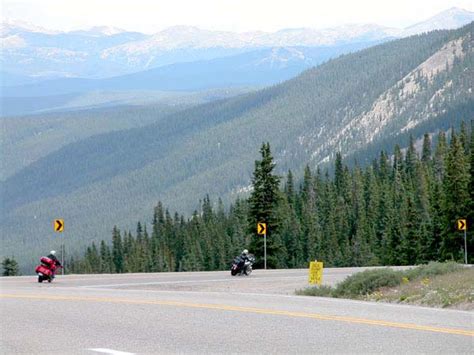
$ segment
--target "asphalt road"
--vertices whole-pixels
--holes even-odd
[[[1,320],[0,354],[52,354],[203,353],[278,353],[282,354],[321,353],[436,353],[451,354],[474,353],[474,312],[434,309],[419,307],[300,296],[293,296],[293,290],[307,286],[307,270],[257,270],[249,277],[233,277],[227,272],[219,272],[60,276],[51,284],[39,284],[34,277],[0,278]],[[332,284],[361,269],[353,268],[325,269],[323,283]]]

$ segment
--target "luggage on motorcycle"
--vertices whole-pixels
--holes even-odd
[[[35,270],[36,273],[42,273],[43,275],[50,276],[52,275],[52,271],[50,269],[43,265],[38,265]]]
[[[48,267],[52,267],[54,265],[54,261],[51,259],[47,257],[44,257],[44,256],[40,258],[40,262],[45,266]]]

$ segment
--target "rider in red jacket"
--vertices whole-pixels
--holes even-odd
[[[54,263],[56,267],[62,267],[61,263],[60,262],[57,258],[55,254],[56,254],[56,251],[54,250],[53,249],[47,257],[51,259]],[[54,271],[52,277],[54,278]]]

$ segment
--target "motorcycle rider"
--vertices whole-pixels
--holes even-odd
[[[247,274],[245,269],[243,269],[245,267],[245,263],[250,260],[248,256],[248,252],[249,253],[247,249],[244,249],[241,254],[240,256],[241,262],[239,264],[239,269],[242,270],[243,270],[244,273]]]
[[[56,252],[57,251],[53,250],[46,256],[49,258],[53,261],[57,268],[58,267],[62,267],[61,263],[60,262],[57,258],[56,256]],[[55,273],[53,271],[52,278],[56,277],[55,276]]]

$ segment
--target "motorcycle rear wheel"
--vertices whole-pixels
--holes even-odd
[[[38,276],[38,282],[41,283],[42,283],[43,279],[42,276]]]

